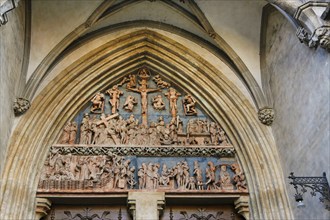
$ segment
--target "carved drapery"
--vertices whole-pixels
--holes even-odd
[[[170,192],[190,192],[207,191],[215,193],[248,193],[247,185],[244,173],[236,161],[234,149],[222,127],[207,117],[198,107],[198,103],[192,94],[181,95],[184,93],[172,83],[166,82],[160,74],[153,74],[148,68],[143,67],[134,74],[124,77],[116,84],[111,86],[106,92],[99,91],[91,98],[88,106],[80,112],[75,119],[66,123],[59,138],[58,144],[53,145],[45,162],[38,188],[38,192],[106,192],[121,191],[154,190]],[[147,102],[156,98],[160,98],[164,107],[160,108],[153,102]]]

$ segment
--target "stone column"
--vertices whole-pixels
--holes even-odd
[[[165,193],[163,192],[129,192],[128,197],[128,201],[129,211],[133,218],[133,220],[137,220],[154,219],[154,220],[159,219],[159,217],[163,212],[163,211],[165,204]]]
[[[37,198],[36,201],[36,219],[38,220],[45,216],[47,216],[48,213],[51,207],[51,201],[47,200],[49,199],[43,198]]]
[[[249,196],[245,195],[247,196],[241,196],[234,202],[235,206],[235,210],[247,220],[249,220],[249,214],[250,216],[249,207]]]

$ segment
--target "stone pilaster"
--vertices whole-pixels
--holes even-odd
[[[134,220],[155,219],[159,219],[160,215],[162,215],[165,204],[165,193],[163,192],[129,192],[128,197],[128,209]]]
[[[36,201],[36,219],[38,220],[45,216],[47,216],[48,212],[50,211],[51,205],[51,201],[47,200],[49,199],[43,198],[37,198]]]
[[[249,197],[247,196],[241,196],[234,202],[235,206],[235,210],[247,220],[249,220],[249,214],[250,216],[249,207]]]

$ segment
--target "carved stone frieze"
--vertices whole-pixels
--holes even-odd
[[[24,98],[16,98],[16,99],[13,105],[14,113],[17,116],[19,116],[25,113],[30,107],[31,106],[29,100],[28,100]]]
[[[244,174],[237,163],[227,164],[217,164],[209,160],[205,169],[201,166],[199,160],[191,161],[183,160],[175,162],[158,162],[155,159],[146,161],[142,160],[138,168],[136,166],[136,159],[117,155],[112,152],[101,152],[104,147],[97,149],[95,146],[92,151],[84,152],[83,155],[68,150],[74,148],[52,147],[49,155],[44,165],[38,188],[41,190],[49,192],[97,190],[105,191],[141,189],[145,190],[186,191],[198,191],[202,190],[215,191],[247,192],[247,186]],[[230,174],[227,170],[227,168],[231,170]]]
[[[315,30],[313,34],[308,34],[308,32],[303,28],[299,28],[297,31],[297,35],[301,42],[306,44],[307,45],[312,48],[316,48],[319,46],[325,49],[329,52],[330,52],[330,26],[323,26],[316,29]]]
[[[262,123],[268,126],[269,126],[273,123],[275,116],[274,110],[272,108],[266,107],[265,108],[261,108],[258,113],[258,118],[260,121]]]
[[[211,156],[218,157],[235,157],[235,152],[234,148],[229,146],[227,147],[212,146],[198,147],[194,146],[190,147],[174,146],[165,146],[167,147],[159,146],[147,146],[141,147],[127,146],[122,146],[118,147],[114,146],[110,147],[104,146],[83,146],[77,145],[73,146],[65,145],[54,145],[51,149],[51,151],[58,151],[60,154],[65,155],[69,154],[76,155],[86,156],[91,155],[108,155],[115,154],[121,156],[133,155],[138,156],[160,156],[164,157],[169,156],[177,157],[186,156],[207,157]]]

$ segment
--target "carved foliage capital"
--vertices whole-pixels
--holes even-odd
[[[24,98],[16,98],[16,99],[13,105],[14,112],[16,116],[22,115],[23,114],[30,108],[30,104],[29,100],[28,100]]]
[[[274,111],[273,109],[268,107],[263,107],[265,108],[261,108],[258,113],[258,118],[260,121],[262,123],[268,126],[269,126],[273,123],[275,115]]]

